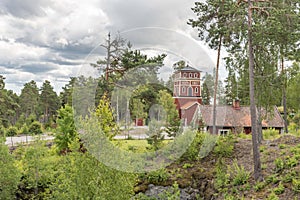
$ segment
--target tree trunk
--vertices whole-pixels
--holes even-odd
[[[254,178],[255,180],[259,180],[262,178],[261,169],[260,155],[258,147],[257,132],[257,118],[255,97],[254,76],[254,56],[252,42],[252,9],[253,5],[251,0],[248,0],[248,37],[249,57],[249,70],[250,100],[251,124],[253,126],[251,127],[252,137],[253,154],[254,168]]]
[[[284,60],[282,56],[281,61],[282,70],[283,82],[282,94],[283,93],[282,101],[284,112],[284,125],[285,133],[288,133],[288,129],[287,116],[287,111],[286,96],[286,76],[284,68]]]
[[[258,140],[258,144],[262,144],[263,137],[262,130],[262,115],[261,117],[262,110],[260,106],[258,109],[257,125]]]
[[[217,58],[217,62],[215,75],[216,75],[215,79],[214,88],[214,93],[213,110],[213,132],[211,133],[216,134],[216,114],[217,116],[216,109],[216,102],[218,86],[218,74],[219,70],[220,56],[222,41],[222,35],[220,35],[219,42],[218,53]]]

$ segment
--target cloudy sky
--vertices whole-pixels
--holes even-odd
[[[74,0],[0,0],[0,74],[6,76],[6,88],[19,93],[24,84],[34,79],[40,86],[44,80],[50,80],[56,91],[61,91],[61,87],[68,82],[70,76],[76,76],[83,69],[86,64],[104,56],[104,50],[98,46],[104,42],[109,31],[113,37],[118,31],[125,38],[131,41],[133,48],[139,49],[150,55],[154,55],[158,53],[164,53],[168,54],[162,74],[170,70],[170,65],[180,59],[185,59],[193,66],[205,72],[213,69],[216,53],[210,50],[202,43],[198,41],[197,32],[185,23],[190,18],[195,17],[191,9],[195,2],[191,0],[89,0],[82,1]]]

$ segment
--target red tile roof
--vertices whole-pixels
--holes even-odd
[[[216,126],[227,127],[251,127],[251,122],[250,107],[246,106],[241,106],[239,110],[234,109],[232,106],[217,106],[217,110],[216,108],[217,113]],[[268,113],[267,116],[265,111],[263,111],[263,115],[266,119],[262,121],[262,126],[264,127],[283,128],[284,126],[284,121],[281,116],[276,107],[274,107],[274,112],[272,113]],[[207,126],[212,126],[213,124],[213,107],[211,106],[204,106],[203,105],[199,106],[199,110],[200,108],[202,118],[204,122]]]

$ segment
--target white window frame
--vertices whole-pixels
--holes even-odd
[[[219,129],[218,131],[218,135],[223,136],[223,137],[229,134],[230,130],[228,129]]]

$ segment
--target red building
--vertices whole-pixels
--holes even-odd
[[[179,70],[174,73],[174,83],[173,96],[175,100],[176,105],[179,112],[180,118],[184,121],[185,125],[188,125],[191,121],[194,114],[198,105],[202,104],[201,91],[201,71],[198,70],[194,68],[188,66],[184,68]]]
[[[212,132],[213,120],[213,109],[212,105],[202,105],[201,88],[201,71],[191,67],[186,67],[175,72],[174,77],[174,84],[173,97],[175,100],[176,106],[179,112],[180,117],[183,122],[185,126],[193,124],[199,124],[200,119],[208,132]],[[241,130],[247,133],[251,133],[251,121],[250,106],[240,106],[239,100],[234,100],[232,106],[226,105],[217,105],[216,110],[217,115],[216,120],[216,126],[218,134],[223,134],[229,131],[235,132],[239,132]],[[274,111],[270,113],[263,111],[263,115],[265,119],[262,122],[262,128],[265,129],[270,128],[274,128],[280,132],[283,130],[284,125],[284,121],[281,116],[276,107],[274,107]]]

